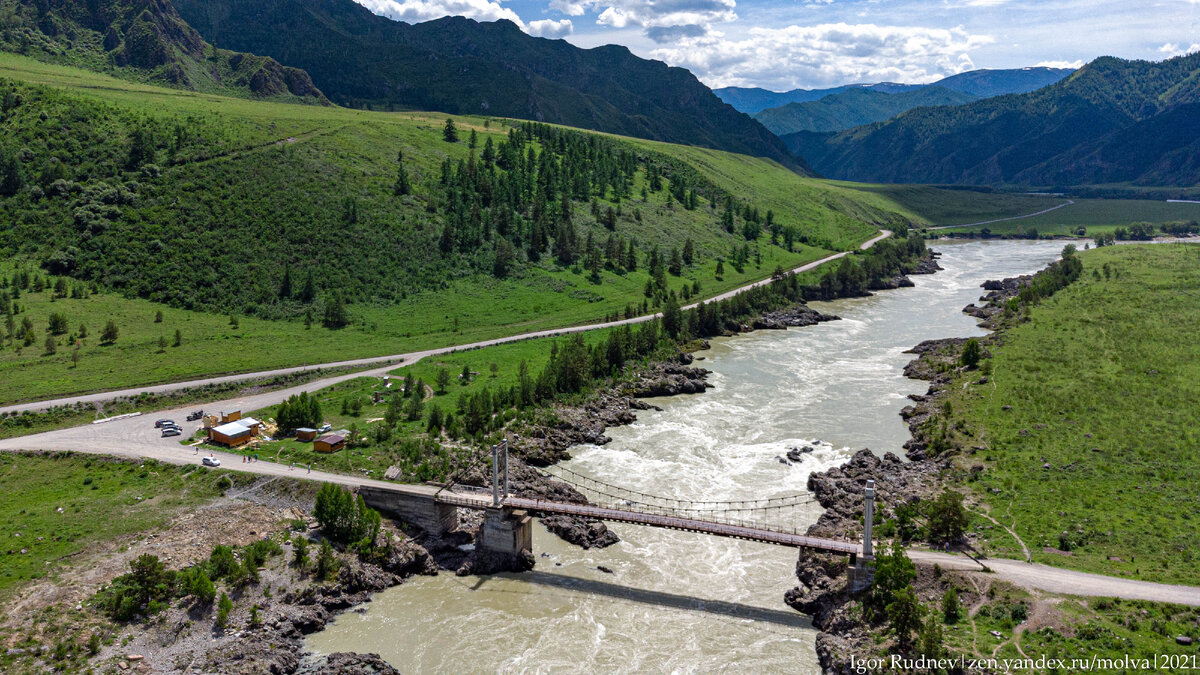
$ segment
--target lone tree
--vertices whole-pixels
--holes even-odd
[[[458,142],[458,133],[452,118],[447,118],[443,131],[443,137],[446,142],[454,143]]]
[[[400,196],[410,194],[411,190],[411,185],[407,170],[404,164],[403,152],[399,152],[397,159],[397,178],[393,188],[395,195]]]
[[[975,369],[982,357],[982,350],[979,341],[975,338],[971,338],[966,341],[960,360],[962,366]]]
[[[114,344],[118,338],[119,334],[118,329],[114,321],[110,319],[106,324],[101,334],[101,344]]]
[[[928,506],[928,524],[930,540],[936,543],[949,542],[960,539],[965,531],[968,523],[966,511],[962,504],[963,500],[963,494],[947,489],[935,500]]]
[[[450,384],[451,378],[449,371],[445,368],[441,368],[436,375],[435,381],[437,386],[437,390],[440,395],[446,393],[448,385]]]
[[[912,647],[914,634],[921,629],[921,620],[922,608],[911,586],[907,586],[895,592],[892,602],[887,605],[886,610],[889,623],[897,639],[899,645],[904,651]]]

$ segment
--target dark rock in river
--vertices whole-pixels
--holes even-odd
[[[321,663],[300,670],[301,675],[400,675],[399,671],[382,659],[378,654],[372,653],[364,654],[341,652],[331,654],[323,659]]]
[[[580,546],[585,549],[607,547],[620,541],[618,536],[607,528],[606,524],[601,521],[591,521],[580,518],[558,514],[542,516],[541,522],[549,531],[570,543]]]
[[[751,328],[756,330],[769,329],[784,329],[788,327],[801,327],[814,325],[821,322],[840,320],[837,316],[823,314],[803,304],[797,304],[784,309],[765,313],[751,323]]]

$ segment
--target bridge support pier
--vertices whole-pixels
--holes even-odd
[[[379,511],[393,516],[422,530],[426,535],[441,536],[458,527],[458,510],[455,505],[438,503],[427,495],[411,495],[363,486],[358,491],[367,505]]]
[[[488,567],[512,570],[526,570],[532,568],[532,518],[525,510],[501,508],[488,508],[475,542],[476,552],[482,557],[488,558],[491,563]]]
[[[847,569],[847,588],[851,594],[859,593],[871,587],[874,579],[874,561],[873,557],[858,556],[857,560],[853,560]]]

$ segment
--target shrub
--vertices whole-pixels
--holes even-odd
[[[233,608],[232,602],[226,593],[222,591],[218,605],[218,611],[216,619],[216,625],[221,628],[227,627],[229,614]]]

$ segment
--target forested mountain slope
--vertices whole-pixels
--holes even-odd
[[[272,58],[214,48],[182,19],[168,0],[0,0],[0,51],[12,52],[51,62],[79,66],[137,80],[162,83],[200,91],[304,102],[326,102],[305,71],[281,65]]]
[[[780,136],[801,131],[833,132],[887,119],[914,108],[925,106],[957,105],[977,100],[978,96],[933,86],[897,93],[888,93],[866,88],[851,88],[839,93],[829,95],[816,101],[793,103],[759,112],[753,116],[770,130]]]
[[[481,23],[457,16],[411,25],[375,15],[351,0],[175,0],[181,13],[205,38],[222,47],[270,55],[286,64],[306,69],[330,98],[339,104],[355,107],[437,110],[457,114],[489,114],[556,123],[632,136],[708,147],[771,158],[790,166],[800,166],[779,140],[758,123],[723,103],[687,70],[636,57],[624,47],[612,45],[584,50],[563,41],[531,37],[510,22]]]
[[[1107,57],[1099,58],[1060,82],[1031,93],[990,98],[959,106],[915,109],[893,119],[832,134],[797,133],[784,139],[823,175],[857,181],[909,183],[1007,184],[1041,186],[1128,182],[1139,184],[1185,186],[1200,183],[1200,142],[1197,135],[1197,105],[1200,101],[1200,53],[1159,62],[1130,61]]]

